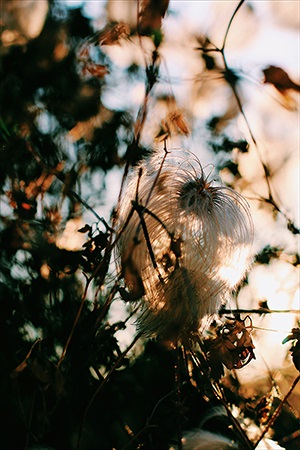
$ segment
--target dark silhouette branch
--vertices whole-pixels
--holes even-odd
[[[299,374],[294,381],[290,387],[290,388],[276,409],[273,414],[256,443],[254,448],[256,448],[259,443],[264,437],[269,430],[273,425],[276,420],[279,416],[287,400],[299,382],[300,380],[300,374]]]

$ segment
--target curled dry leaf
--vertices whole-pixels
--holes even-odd
[[[189,129],[183,114],[180,110],[178,110],[169,114],[168,114],[166,118],[161,122],[161,128],[159,132],[156,137],[162,140],[178,134],[185,135],[189,135]]]
[[[288,74],[282,68],[275,66],[271,65],[264,69],[263,72],[265,77],[263,82],[266,83],[273,84],[276,89],[284,96],[288,90],[294,90],[300,93],[300,86],[291,80]]]
[[[204,341],[209,363],[211,367],[212,375],[215,378],[219,378],[223,373],[222,363],[229,369],[239,369],[245,366],[253,359],[255,359],[254,350],[254,345],[251,336],[251,321],[249,326],[244,325],[247,319],[251,320],[248,315],[243,321],[239,316],[232,318],[227,318],[226,322],[220,325],[212,325],[210,332],[210,336]]]
[[[298,110],[298,105],[295,99],[291,94],[291,91],[296,92],[300,92],[300,85],[291,80],[288,74],[280,67],[270,66],[263,70],[265,76],[264,83],[272,84],[282,97],[284,101],[283,106],[292,111]]]
[[[93,60],[90,51],[92,45],[110,45],[119,44],[121,39],[127,38],[129,36],[130,30],[128,26],[124,24],[119,24],[107,27],[103,30],[95,34],[89,39],[83,43],[80,47],[77,53],[77,62],[81,65],[82,69],[82,74],[85,75],[89,74],[95,77],[100,79],[104,77],[109,71],[106,65],[100,64],[96,64]]]
[[[162,23],[162,19],[165,15],[169,4],[169,0],[143,0],[140,14],[139,27],[139,32],[143,35],[148,35],[155,31],[160,30]]]
[[[100,79],[104,77],[105,75],[109,73],[107,66],[98,64],[95,64],[91,62],[89,62],[84,66],[82,71],[84,75],[88,73],[95,77]]]
[[[119,44],[121,39],[124,39],[128,37],[130,33],[130,29],[129,29],[128,25],[127,25],[123,23],[119,23],[119,24],[112,26],[110,26],[101,32],[97,33],[97,35],[96,42],[97,42],[101,45],[110,45]]]
[[[92,228],[88,225],[86,225],[78,231],[82,233],[88,232],[88,239],[83,246],[83,250],[81,252],[81,264],[85,272],[90,273],[94,272],[103,259],[103,252],[106,248],[109,242],[109,232],[103,232],[99,230],[95,233],[92,232]]]
[[[290,349],[290,351],[292,355],[293,362],[297,370],[300,372],[300,328],[293,328],[291,334],[290,334],[283,340],[283,344],[289,341],[292,341],[292,346]]]

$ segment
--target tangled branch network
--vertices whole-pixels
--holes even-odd
[[[205,175],[201,164],[195,155],[188,151],[173,150],[164,154],[157,152],[133,170],[124,192],[119,211],[118,226],[119,239],[117,249],[121,272],[127,288],[133,300],[141,298],[142,306],[138,322],[139,329],[149,336],[155,335],[165,339],[186,339],[198,330],[204,316],[215,313],[229,294],[237,285],[244,276],[251,261],[251,252],[253,237],[253,226],[248,204],[242,196],[230,188],[216,184]]]

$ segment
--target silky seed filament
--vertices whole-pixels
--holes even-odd
[[[229,187],[217,185],[206,177],[200,162],[192,152],[174,150],[163,155],[157,152],[132,171],[120,204],[117,226],[117,230],[120,234],[117,247],[117,258],[127,289],[134,300],[141,298],[142,308],[137,324],[146,335],[172,339],[185,338],[197,331],[204,316],[216,313],[223,302],[245,275],[251,261],[251,252],[253,237],[253,225],[248,204],[242,196]]]

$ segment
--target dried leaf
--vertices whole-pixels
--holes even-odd
[[[265,83],[273,84],[276,89],[283,95],[285,95],[287,90],[291,89],[300,92],[300,86],[292,81],[287,73],[282,68],[272,65],[263,70],[263,72],[265,77],[264,82]]]
[[[97,42],[101,45],[110,45],[119,44],[120,40],[128,37],[130,33],[130,29],[129,29],[128,25],[127,25],[123,23],[120,23],[107,29],[101,32],[97,35]]]
[[[292,343],[292,348],[291,346],[290,351],[292,355],[293,362],[297,370],[300,372],[300,328],[292,328],[292,333],[287,336],[283,341],[282,343],[284,344],[290,341],[294,341]]]
[[[189,135],[189,130],[182,113],[180,112],[175,112],[171,117],[170,119],[179,132],[179,134]]]
[[[104,77],[105,75],[109,73],[107,66],[98,64],[91,63],[87,63],[83,68],[83,74],[84,74],[88,73],[95,77],[100,79]]]
[[[89,232],[93,229],[92,228],[90,225],[86,224],[85,223],[84,227],[80,228],[78,231],[78,232],[83,233]]]
[[[12,379],[15,379],[18,375],[20,373],[28,366],[28,362],[34,348],[41,340],[39,339],[37,339],[32,345],[24,360],[12,371],[10,376],[11,376]]]
[[[155,137],[158,138],[164,139],[178,134],[183,135],[189,135],[189,129],[183,114],[180,110],[176,110],[176,111],[169,114],[167,116],[161,123],[160,131]]]
[[[161,29],[162,22],[162,18],[164,17],[167,10],[169,4],[169,0],[143,0],[140,15],[139,27],[139,31],[141,35],[150,35],[154,32]]]
[[[208,351],[208,358],[212,371],[212,375],[214,378],[218,378],[223,374],[222,363],[229,369],[238,369],[243,367],[249,363],[255,357],[253,349],[255,348],[252,341],[250,333],[245,325],[245,320],[247,319],[242,320],[238,317],[234,318],[229,318],[224,324],[218,325],[215,329],[210,330],[211,336],[205,340],[205,345]]]
[[[26,358],[25,360],[20,363],[11,373],[11,378],[14,379],[18,376],[18,374],[22,372],[28,365]]]

